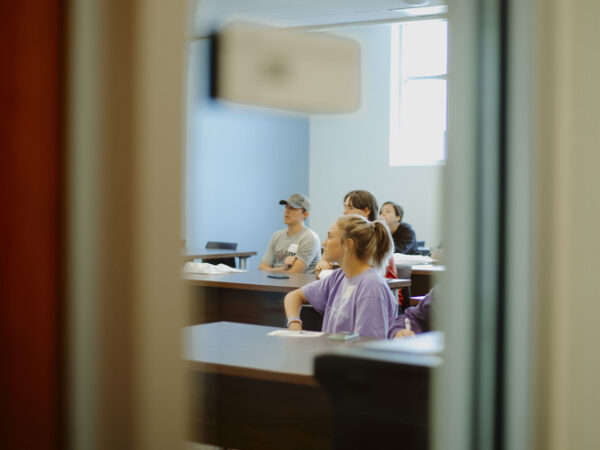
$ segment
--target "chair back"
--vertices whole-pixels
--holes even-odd
[[[219,249],[236,250],[237,248],[237,243],[222,242],[214,241],[208,241],[205,247],[207,249]]]
[[[322,331],[323,316],[315,310],[313,306],[308,304],[303,304],[300,309],[300,318],[302,321],[302,328],[306,330],[313,331]]]
[[[237,243],[222,242],[214,241],[208,241],[205,247],[207,249],[214,249],[233,250],[237,250]],[[236,267],[236,263],[235,258],[231,258],[221,258],[208,260],[206,261],[212,264],[224,264],[234,268]]]
[[[417,252],[422,256],[429,256],[432,254],[431,253],[430,249],[426,247],[425,242],[426,241],[417,241]]]
[[[412,266],[408,265],[396,265],[396,269],[398,278],[405,279],[411,279],[412,273]],[[404,301],[402,307],[402,311],[410,305],[411,292],[410,287],[402,287],[401,291]]]

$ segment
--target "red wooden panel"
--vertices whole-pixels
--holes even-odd
[[[58,0],[0,1],[0,300],[0,448],[54,449],[59,447],[60,397],[59,388],[60,370],[61,265],[61,243],[62,117],[61,98],[63,41],[62,34],[63,1]]]

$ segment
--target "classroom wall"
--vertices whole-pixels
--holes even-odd
[[[249,268],[257,268],[271,235],[275,230],[283,228],[283,208],[278,201],[298,192],[308,194],[308,120],[306,116],[276,113],[267,109],[212,102],[207,99],[208,85],[205,59],[207,47],[206,41],[194,41],[189,44],[187,158],[186,169],[185,228],[183,232],[188,249],[202,249],[208,240],[238,242],[238,250],[258,250],[258,255],[249,259]]]
[[[405,220],[414,227],[418,240],[425,240],[428,246],[438,245],[440,238],[440,203],[441,181],[443,166],[389,167],[390,25],[336,29],[334,33],[356,39],[360,43],[362,51],[362,107],[353,114],[327,115],[314,115],[310,117],[310,196],[313,201],[312,228],[323,238],[332,222],[342,213],[343,197],[349,191],[355,189],[366,189],[373,193],[380,204],[388,200],[395,200],[405,208]]]

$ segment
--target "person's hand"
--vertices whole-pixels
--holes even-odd
[[[405,329],[401,329],[403,330],[400,330],[395,334],[394,339],[399,339],[407,337],[414,336],[415,334],[413,331]]]
[[[292,322],[288,325],[288,329],[296,331],[302,330],[302,326],[300,322],[293,321],[295,322]]]
[[[284,263],[284,269],[286,270],[292,267],[296,259],[296,256],[289,256],[285,258]]]
[[[321,259],[317,264],[315,268],[315,272],[318,278],[319,273],[323,270],[328,270],[332,269],[333,265],[334,264],[330,262],[323,259]]]

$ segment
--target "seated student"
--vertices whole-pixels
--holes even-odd
[[[320,247],[320,240],[317,234],[304,225],[304,220],[308,217],[311,206],[308,198],[301,194],[294,194],[286,200],[280,200],[280,204],[285,205],[284,216],[284,222],[287,226],[287,229],[276,231],[271,238],[264,256],[259,266],[259,270],[280,271],[296,273],[301,272],[314,273],[316,265],[319,259]]]
[[[323,280],[318,280],[287,294],[284,300],[285,313],[288,319],[288,328],[295,330],[302,330],[302,323],[298,316],[302,303],[309,303],[324,316],[322,330],[327,333],[348,332],[355,332],[360,335],[378,338],[386,338],[392,323],[397,314],[398,305],[380,271],[390,257],[393,247],[390,232],[381,221],[371,222],[358,215],[341,216],[330,228],[324,246],[328,259],[338,263],[342,267]]]
[[[389,201],[383,204],[381,209],[379,218],[386,222],[391,232],[395,247],[395,253],[410,254],[419,254],[415,232],[410,225],[402,221],[404,212],[402,207],[396,203]]]
[[[423,333],[431,330],[431,313],[432,303],[435,304],[435,298],[438,287],[434,287],[430,291],[417,306],[409,307],[395,319],[389,332],[388,338],[400,338],[412,336],[416,333]],[[406,318],[410,323],[410,330],[406,329]]]
[[[371,222],[375,221],[378,208],[376,199],[371,193],[365,190],[355,190],[346,194],[344,198],[344,207],[343,214],[357,214],[368,219]],[[386,268],[385,278],[397,278],[397,272],[393,258],[390,259]],[[327,270],[333,268],[333,263],[324,256],[316,267],[317,274],[322,270]]]
[[[370,221],[375,221],[378,208],[376,199],[371,193],[365,190],[355,190],[348,192],[344,198],[344,207],[343,214],[357,214],[368,219]],[[398,278],[395,263],[391,256],[386,267],[385,278],[394,279]],[[326,269],[331,269],[334,265],[324,256],[316,267],[316,272],[318,277],[320,271]],[[404,307],[404,299],[401,290],[398,290],[398,302],[401,307]]]

